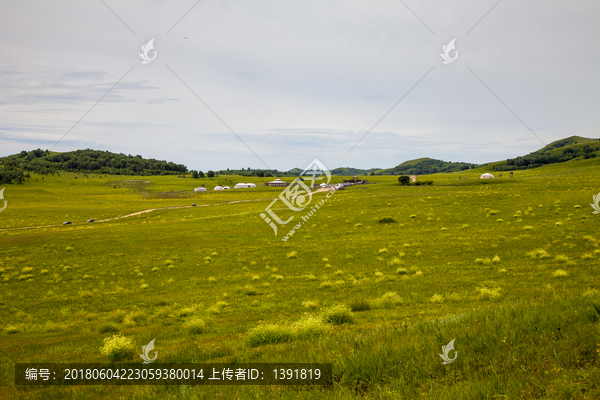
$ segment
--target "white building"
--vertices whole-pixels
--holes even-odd
[[[266,183],[267,186],[288,186],[288,183],[281,180],[282,179],[277,178],[276,180]]]
[[[252,183],[237,183],[234,187],[234,189],[245,188],[257,187],[256,186],[256,185]]]
[[[194,189],[194,192],[206,192],[207,190],[207,188],[203,185],[200,186],[202,187],[198,187]]]

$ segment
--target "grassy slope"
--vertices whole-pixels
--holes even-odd
[[[4,195],[10,205],[0,216],[0,229],[73,219],[75,226],[0,232],[0,320],[3,328],[14,325],[20,333],[0,333],[0,374],[3,380],[0,397],[39,398],[106,397],[212,398],[216,397],[349,398],[364,396],[371,398],[486,398],[496,394],[509,397],[598,398],[600,330],[592,302],[600,303],[598,217],[587,204],[600,187],[600,161],[592,159],[516,172],[516,178],[481,182],[478,171],[431,175],[434,187],[399,187],[395,177],[375,176],[378,184],[355,187],[335,194],[292,238],[283,243],[258,216],[270,200],[215,206],[164,210],[128,219],[91,225],[79,222],[98,214],[107,217],[154,207],[275,198],[281,190],[267,188],[203,194],[193,199],[146,199],[106,178],[75,179],[71,173],[52,180],[33,176],[27,185],[8,185]],[[134,387],[14,388],[14,361],[103,362],[107,360],[98,350],[107,334],[98,331],[109,323],[134,340],[138,347],[156,337],[161,362],[242,361],[332,361],[337,381],[334,391],[255,387],[233,388]],[[318,315],[326,305],[352,303],[358,298],[371,303],[376,309],[355,313],[356,323],[335,328],[323,337],[252,348],[246,342],[248,329],[263,320],[286,327],[307,313]],[[161,191],[190,189],[202,183],[198,180],[152,176],[150,189]],[[438,355],[442,346],[455,337],[458,361],[444,367]],[[209,332],[199,335],[187,334],[184,324],[195,316],[208,320]],[[397,292],[403,303],[383,308],[378,300],[387,292]],[[551,257],[534,260],[525,254],[543,247]],[[213,187],[217,180],[245,181],[237,176],[201,181]],[[302,307],[303,300],[317,301],[317,310]],[[378,219],[390,216],[398,223],[379,225]],[[568,276],[552,277],[559,268]],[[487,261],[498,255],[501,262]]]

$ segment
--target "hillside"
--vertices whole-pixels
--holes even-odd
[[[18,154],[0,158],[0,172],[4,170],[14,174],[18,171],[25,172],[33,172],[41,174],[49,174],[62,171],[119,175],[175,175],[187,172],[187,166],[154,159],[144,159],[139,154],[135,156],[88,149],[62,153],[53,153],[38,149],[29,152],[23,151]]]
[[[577,159],[583,159],[596,158],[600,149],[600,139],[592,139],[575,136],[552,142],[541,149],[524,156],[518,157],[501,162],[494,163],[490,169],[494,171],[520,170],[540,167],[545,165],[565,162]]]
[[[421,159],[409,160],[393,168],[382,170],[374,174],[377,175],[424,175],[445,172],[456,172],[475,168],[478,165],[474,164],[461,162],[450,162],[441,160],[437,160],[429,158],[419,158]]]

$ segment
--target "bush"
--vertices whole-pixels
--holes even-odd
[[[248,331],[248,344],[252,347],[257,347],[261,345],[282,343],[292,341],[293,337],[293,332],[291,328],[273,324],[260,324]]]
[[[319,303],[315,301],[303,301],[302,303],[302,307],[310,309],[315,309],[319,307]]]
[[[324,333],[328,330],[328,326],[318,317],[309,315],[304,317],[297,322],[293,324],[292,328],[295,337],[301,339],[305,339],[311,337],[320,335]]]
[[[348,306],[344,305],[337,305],[324,310],[322,316],[322,322],[334,325],[348,324],[354,322],[354,317],[351,310]]]
[[[387,292],[379,298],[375,299],[373,303],[374,308],[391,308],[395,306],[403,303],[403,299],[398,296],[397,292]]]
[[[131,338],[120,335],[114,335],[104,339],[104,346],[100,349],[101,353],[108,357],[111,362],[118,361],[126,359],[131,358],[136,355],[135,347]]]
[[[377,222],[382,223],[396,223],[397,221],[390,217],[384,217]]]
[[[4,328],[4,332],[7,334],[14,334],[19,333],[23,330],[20,329],[20,327],[13,325],[9,325]]]
[[[189,334],[200,334],[205,333],[207,329],[206,325],[207,325],[205,321],[199,318],[194,318],[184,324],[184,326],[186,330]]]
[[[112,333],[119,332],[120,329],[119,326],[114,323],[110,322],[106,322],[106,323],[101,324],[99,328],[98,327],[98,332],[102,334],[107,333]]]
[[[405,186],[409,184],[410,182],[410,177],[405,175],[401,175],[400,177],[399,175],[398,181],[400,185],[404,185]]]
[[[350,304],[350,308],[352,312],[358,312],[371,310],[371,306],[369,302],[367,300],[363,299],[358,299],[360,300],[356,300]]]

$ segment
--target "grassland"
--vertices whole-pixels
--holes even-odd
[[[6,185],[4,196],[9,205],[0,215],[0,398],[156,398],[189,399],[236,398],[329,399],[372,398],[383,399],[416,398],[456,399],[497,398],[600,399],[600,313],[593,307],[600,304],[600,247],[599,218],[588,204],[600,188],[600,160],[591,158],[516,173],[513,179],[477,180],[483,169],[423,177],[435,181],[434,186],[401,187],[392,176],[369,177],[375,183],[336,192],[293,237],[283,242],[259,216],[281,189],[264,187],[197,194],[175,199],[147,196],[151,193],[187,190],[203,184],[246,182],[247,177],[223,177],[201,180],[173,177],[124,177],[65,174],[58,176],[32,176],[25,185]],[[100,351],[104,339],[118,333],[132,339],[138,349],[155,337],[160,362],[333,362],[334,388],[142,386],[18,387],[13,383],[15,362],[109,362],[109,357]],[[441,365],[440,348],[454,338],[459,357],[453,364]],[[84,223],[88,219],[109,219],[155,208],[154,212],[97,223]],[[316,193],[313,202],[326,198],[324,193]],[[272,334],[257,335],[266,325]],[[71,226],[44,226],[59,224],[68,219]],[[379,223],[385,217],[396,222]]]

